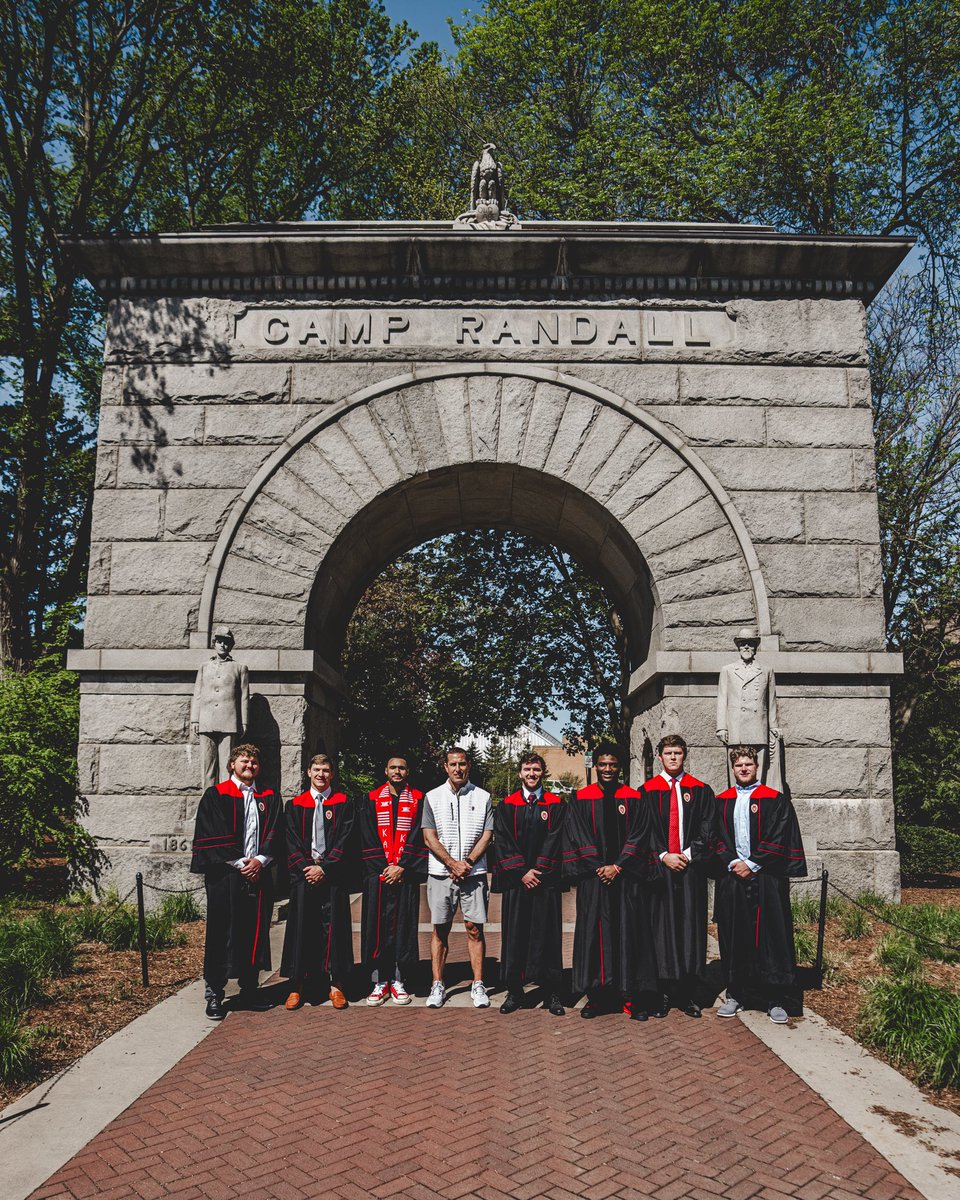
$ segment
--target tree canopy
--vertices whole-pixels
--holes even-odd
[[[944,750],[946,779],[960,779],[957,743],[958,359],[960,160],[960,12],[954,0],[510,0],[489,0],[454,30],[455,54],[447,58],[369,0],[0,0],[0,667],[26,669],[83,617],[103,307],[62,250],[61,236],[135,229],[184,229],[217,222],[346,217],[451,218],[463,205],[468,167],[482,141],[495,141],[506,164],[511,207],[523,218],[753,221],[803,233],[913,233],[920,239],[912,276],[875,302],[870,315],[888,637],[905,652],[908,673],[896,697],[894,731],[901,761],[916,764],[929,736]],[[559,562],[544,548],[528,547],[550,580],[551,640],[542,658],[524,659],[524,636],[540,619],[513,596],[511,541],[498,549],[482,534],[468,534],[460,545],[490,572],[491,590],[454,640],[452,600],[441,617],[398,596],[408,569],[451,589],[441,550],[424,548],[383,576],[362,603],[347,652],[359,679],[376,665],[369,649],[384,621],[396,622],[400,647],[388,670],[396,686],[429,671],[438,697],[437,730],[461,722],[456,697],[475,669],[507,672],[482,720],[490,730],[557,709],[618,731],[609,701],[621,685],[607,598],[586,591],[603,669],[579,671],[594,689],[579,709],[545,677],[579,648]],[[510,598],[514,644],[491,614],[490,595]],[[960,813],[960,785],[951,784],[949,803]],[[364,713],[359,707],[346,717],[358,731]]]

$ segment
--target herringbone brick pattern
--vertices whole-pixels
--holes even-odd
[[[575,1200],[706,1200],[710,1198],[784,1200],[920,1200],[918,1192],[738,1021],[692,1020],[676,1013],[641,1026],[617,1015],[589,1023],[528,1010],[504,1018],[497,1011],[351,1008],[341,1014],[325,1007],[234,1014],[33,1195],[38,1198],[225,1200],[232,1197],[442,1200]]]

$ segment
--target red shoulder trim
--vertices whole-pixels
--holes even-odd
[[[232,778],[215,785],[217,790],[222,795],[228,795],[234,798],[242,798],[242,793],[238,787],[234,784]],[[254,787],[254,795],[256,799],[273,795],[273,790],[268,788],[260,792]]]
[[[601,799],[603,795],[602,788],[597,784],[591,784],[577,791],[576,795],[576,799],[585,800],[590,800]]]
[[[343,803],[347,801],[347,795],[341,792],[339,793],[333,793],[324,801],[324,805],[330,805]]]
[[[523,801],[521,791],[517,791],[503,798],[502,803],[514,806],[522,805]]]
[[[718,800],[724,800],[735,799],[737,792],[735,787],[731,787],[717,794],[715,798]]]
[[[562,804],[563,802],[562,798],[555,794],[544,791],[542,802],[547,805],[558,804]]]
[[[648,792],[657,791],[665,791],[669,790],[669,786],[666,781],[660,774],[642,784],[643,790]]]
[[[297,806],[312,809],[316,807],[311,791],[309,789],[304,792],[292,798],[291,803]]]
[[[770,799],[778,797],[780,793],[762,784],[757,786],[751,794],[751,798],[764,799]]]
[[[413,799],[418,802],[422,800],[424,794],[420,791],[416,789],[411,788],[410,791]]]
[[[680,780],[680,786],[685,788],[700,787],[706,786],[704,782],[699,780],[691,775],[685,773]]]
[[[622,785],[615,793],[615,799],[638,798],[636,799],[642,798],[640,793],[627,785]]]

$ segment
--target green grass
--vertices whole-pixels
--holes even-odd
[[[74,967],[78,942],[71,920],[50,908],[20,919],[7,912],[0,923],[0,1004],[4,1011],[18,1012],[43,996],[46,981],[68,975]]]
[[[43,1033],[41,1029],[27,1029],[23,1026],[21,1013],[12,1009],[0,1009],[0,1081],[7,1084],[19,1083],[35,1077],[39,1066],[36,1049]]]
[[[794,942],[796,961],[802,964],[811,964],[815,961],[817,940],[815,934],[801,925],[794,930]]]
[[[845,940],[859,940],[872,930],[872,923],[868,915],[860,908],[853,906],[847,906],[840,919],[841,927],[841,937]]]
[[[933,985],[915,977],[898,980],[878,979],[868,984],[867,999],[858,1017],[858,1035],[866,1044],[882,1051],[898,1066],[906,1065],[912,1068],[920,1082],[936,1088],[960,1085],[960,996],[950,989]]]
[[[810,894],[792,899],[791,904],[793,919],[796,924],[817,924],[819,920],[820,900],[819,895]],[[843,901],[833,896],[828,896],[826,907],[826,917],[839,917],[846,907]]]
[[[916,935],[919,951],[924,957],[949,963],[960,962],[960,907],[947,907],[930,904],[906,905],[891,911],[892,919]]]
[[[922,960],[915,939],[898,931],[893,931],[880,941],[876,949],[877,961],[896,975],[903,978],[916,976],[922,970]]]
[[[203,919],[204,913],[197,901],[194,892],[179,892],[166,895],[160,907],[160,911],[166,913],[177,923],[194,923]]]

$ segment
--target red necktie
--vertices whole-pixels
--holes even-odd
[[[668,850],[672,855],[681,853],[680,832],[679,801],[677,779],[671,779],[669,826],[668,833]]]

